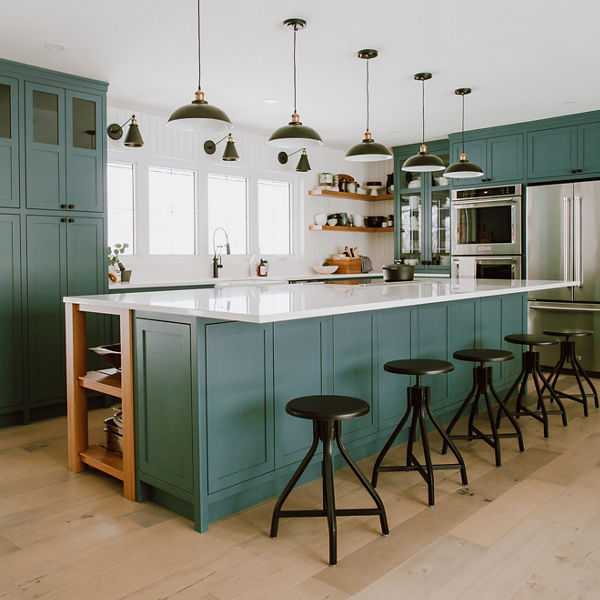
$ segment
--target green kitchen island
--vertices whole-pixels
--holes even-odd
[[[521,369],[520,348],[504,342],[504,335],[527,331],[527,291],[570,286],[572,282],[555,281],[440,279],[406,282],[347,285],[307,284],[248,285],[65,298],[68,324],[82,320],[76,315],[91,312],[121,315],[122,343],[132,348],[131,369],[124,368],[122,389],[131,389],[133,408],[128,418],[135,436],[123,461],[132,464],[135,453],[135,500],[152,500],[193,520],[196,530],[205,532],[210,522],[280,493],[312,441],[311,423],[287,415],[285,405],[293,397],[315,394],[337,394],[361,397],[372,407],[368,415],[344,424],[342,438],[356,460],[378,453],[405,410],[409,377],[402,378],[383,372],[384,363],[393,359],[423,357],[451,360],[455,350],[472,347],[504,348],[516,353],[515,360],[493,366],[496,389],[504,393]],[[472,365],[456,361],[454,372],[423,381],[432,387],[432,406],[439,421],[447,423],[472,386]],[[85,464],[103,468],[85,459],[87,432],[82,442],[82,403],[69,402],[70,469],[81,470]],[[82,334],[67,329],[68,378],[72,400],[86,391],[77,388],[85,378],[85,362],[82,358]],[[318,455],[300,481],[320,477]]]

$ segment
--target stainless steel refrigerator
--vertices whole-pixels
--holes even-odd
[[[600,371],[600,181],[593,181],[528,187],[526,199],[526,273],[528,279],[555,279],[578,282],[575,287],[529,293],[529,331],[537,332],[554,327],[573,327],[594,330],[594,336],[576,339],[577,356],[581,356],[580,362],[586,371]],[[558,358],[558,347],[552,347],[541,352],[542,365],[552,366]]]

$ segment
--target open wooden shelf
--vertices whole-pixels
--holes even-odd
[[[321,227],[321,230],[335,231],[367,232],[377,233],[392,232],[394,231],[394,227],[363,227],[341,226],[329,226],[325,225]],[[316,229],[311,229],[314,231],[321,231]]]
[[[373,196],[369,194],[363,194],[344,192],[329,190],[309,190],[307,194],[318,196],[327,196],[368,201],[394,200],[394,194],[384,194],[376,196]]]
[[[106,473],[122,481],[124,480],[123,456],[109,450],[98,445],[91,445],[85,450],[78,452],[81,462]]]
[[[88,371],[85,375],[78,377],[80,387],[87,389],[93,390],[119,398],[122,398],[121,377],[121,373],[114,369],[108,369],[97,371]]]

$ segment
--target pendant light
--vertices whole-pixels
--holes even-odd
[[[351,147],[347,152],[345,156],[346,160],[357,162],[371,162],[391,159],[393,156],[391,152],[385,145],[375,142],[369,129],[370,119],[369,75],[369,60],[378,57],[378,51],[373,49],[364,49],[357,52],[358,58],[365,59],[366,63],[366,129],[364,139],[359,143]]]
[[[224,111],[217,107],[208,104],[201,89],[200,15],[200,0],[198,0],[197,13],[197,34],[198,56],[198,88],[195,94],[195,98],[192,102],[179,108],[172,113],[168,121],[167,126],[176,130],[191,132],[197,132],[202,131],[206,133],[224,134],[228,132],[233,126],[229,118]]]
[[[307,154],[306,147],[289,154],[283,151],[278,154],[278,160],[280,164],[287,164],[289,157],[301,152],[300,158],[296,167],[296,172],[309,172],[311,169]]]
[[[204,149],[206,153],[211,155],[215,153],[217,145],[227,139],[227,141],[223,155],[222,160],[227,162],[239,160],[239,156],[236,149],[235,145],[234,140],[231,134],[228,134],[216,142],[212,140],[207,140],[204,144]]]
[[[446,167],[441,158],[433,154],[428,154],[425,142],[425,81],[432,78],[432,73],[419,73],[414,75],[414,79],[422,82],[422,142],[418,154],[412,156],[407,159],[402,166],[402,171],[415,172],[432,172],[444,170]]]
[[[271,136],[268,141],[268,145],[278,148],[289,150],[293,150],[303,148],[309,146],[319,146],[323,144],[321,137],[315,130],[301,123],[297,110],[296,51],[296,34],[299,29],[303,29],[306,25],[306,21],[298,18],[289,18],[282,23],[286,26],[293,28],[293,59],[294,101],[294,108],[291,120],[288,124],[277,129]]]
[[[455,94],[462,96],[462,150],[459,161],[452,164],[445,170],[444,175],[445,177],[458,179],[480,177],[483,175],[483,170],[478,166],[468,161],[464,149],[464,97],[472,92],[470,88],[460,88],[455,90]]]

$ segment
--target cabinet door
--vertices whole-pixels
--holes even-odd
[[[600,172],[600,123],[589,123],[591,124],[580,125],[578,129],[578,168],[584,173],[590,174]]]
[[[273,365],[272,326],[235,322],[206,325],[206,399],[207,421],[208,471],[209,494],[274,470],[273,399]]]
[[[20,204],[19,193],[19,148],[18,109],[18,81],[10,78],[0,77],[0,206],[17,208]]]
[[[521,180],[524,173],[523,134],[518,134],[508,135],[489,138],[487,142],[487,172],[483,174],[487,181],[498,182]],[[486,165],[479,165],[484,168]]]
[[[103,182],[103,169],[102,148],[104,140],[101,129],[102,121],[102,100],[101,96],[66,91],[66,178],[67,184],[66,202],[76,210],[102,212],[104,205]]]
[[[474,185],[479,185],[489,176],[487,173],[487,139],[479,139],[465,141],[464,148],[467,158],[470,162],[475,164],[482,168],[484,172],[483,176],[479,177],[463,179],[452,179],[452,186],[456,188],[468,187]],[[462,144],[460,140],[452,144],[452,163],[459,162],[462,151]]]
[[[27,281],[27,318],[28,362],[30,387],[29,396],[31,404],[46,402],[56,399],[65,399],[64,309],[62,299],[67,293],[66,276],[66,223],[62,223],[60,217],[28,216],[26,221],[27,241],[26,245]]]
[[[418,332],[415,358],[431,358],[443,360],[447,360],[448,354],[448,321],[446,304],[431,304],[418,307]],[[431,386],[431,405],[435,415],[437,409],[443,409],[447,403],[447,375],[437,375],[423,377],[423,385]]]
[[[533,178],[561,176],[570,176],[577,167],[577,126],[570,126],[532,132],[527,134],[528,152],[528,177]]]
[[[449,401],[458,405],[464,400],[471,389],[473,382],[473,363],[453,359],[452,355],[456,351],[476,347],[477,300],[449,301],[447,310],[448,318],[448,360],[454,364],[455,369],[448,374]]]
[[[21,313],[20,245],[20,219],[18,215],[0,214],[0,279],[2,283],[0,287],[0,379],[2,390],[0,397],[0,410],[18,406],[23,404],[22,382],[22,346]]]
[[[312,442],[313,434],[312,421],[296,418],[286,413],[285,408],[286,404],[295,397],[331,393],[331,318],[322,319],[304,319],[274,323],[274,386],[276,467],[279,468],[303,458]]]
[[[57,210],[66,202],[65,185],[65,131],[64,90],[57,88],[25,82],[26,97],[25,110],[26,153],[26,203],[28,208],[52,209]]]

